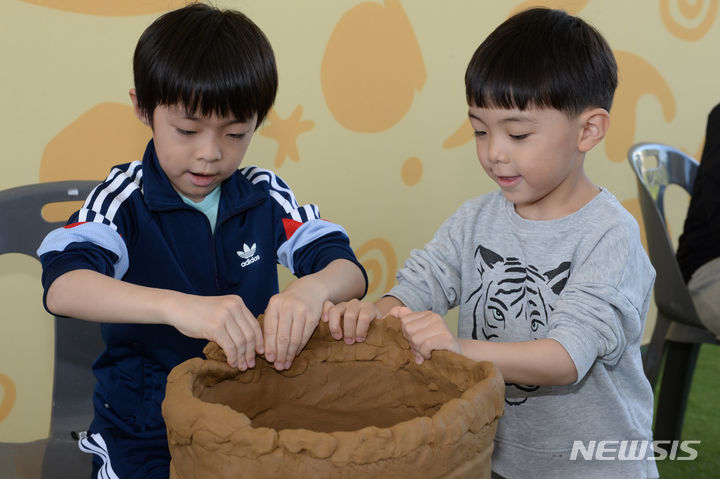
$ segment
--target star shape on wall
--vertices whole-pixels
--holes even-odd
[[[299,104],[287,119],[283,119],[278,116],[274,109],[271,109],[267,117],[267,122],[260,132],[261,136],[275,139],[278,143],[278,150],[275,159],[275,167],[279,167],[283,164],[286,157],[288,157],[295,162],[299,162],[299,153],[297,145],[297,137],[302,133],[309,131],[314,128],[315,123],[311,120],[301,120],[303,108]]]

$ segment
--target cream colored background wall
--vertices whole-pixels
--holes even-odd
[[[216,0],[215,5],[243,10],[266,32],[276,51],[281,84],[274,110],[253,141],[244,163],[273,169],[292,185],[300,201],[319,204],[324,217],[346,226],[359,257],[371,274],[370,299],[375,299],[392,285],[395,273],[413,247],[423,246],[438,226],[466,199],[495,189],[476,161],[466,116],[463,75],[471,54],[484,37],[510,14],[537,2],[473,0],[432,1],[284,0]],[[132,117],[127,91],[132,86],[131,59],[138,36],[158,14],[186,3],[182,0],[125,0],[105,3],[91,0],[4,0],[0,23],[0,136],[2,143],[0,189],[43,181],[104,178],[111,165],[137,159],[151,133]],[[620,65],[620,78],[610,134],[587,158],[587,170],[594,181],[609,188],[640,221],[634,178],[624,156],[629,146],[638,141],[663,141],[698,156],[702,148],[707,112],[720,100],[718,0],[555,1],[544,3],[584,17],[606,35]],[[53,360],[53,320],[41,307],[40,267],[36,260],[18,255],[2,255],[0,263],[0,441],[21,442],[48,436]],[[679,193],[670,195],[671,226],[675,237],[680,232],[688,198]],[[447,322],[456,324],[456,316],[450,314]]]

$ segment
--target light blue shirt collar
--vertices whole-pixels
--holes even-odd
[[[216,225],[221,189],[219,185],[200,202],[195,202],[181,194],[178,193],[183,202],[195,208],[204,214],[207,218],[210,224],[213,235]]]

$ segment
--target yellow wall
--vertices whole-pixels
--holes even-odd
[[[424,245],[441,222],[468,198],[494,189],[477,162],[466,117],[463,76],[469,57],[486,35],[512,13],[537,2],[474,0],[396,0],[376,1],[336,0],[290,1],[214,0],[216,5],[243,10],[266,32],[276,50],[281,84],[275,108],[254,140],[244,162],[276,170],[294,189],[300,201],[319,204],[324,217],[344,225],[371,277],[370,298],[375,299],[392,284],[394,274],[412,248]],[[181,0],[5,0],[0,18],[0,113],[0,132],[3,148],[0,189],[42,181],[104,178],[111,165],[138,159],[150,132],[133,118],[127,92],[132,85],[131,58],[139,34],[161,12],[185,3]],[[718,0],[590,1],[546,1],[547,6],[561,7],[592,22],[609,40],[620,66],[620,84],[616,97],[610,134],[587,158],[587,170],[594,181],[609,188],[639,220],[634,178],[624,157],[629,146],[638,141],[663,141],[697,156],[702,148],[707,112],[720,100]],[[41,309],[40,265],[29,257],[5,254],[0,260],[0,441],[19,442],[48,437],[54,342],[51,318]],[[680,232],[688,199],[679,194],[670,196],[673,233]]]

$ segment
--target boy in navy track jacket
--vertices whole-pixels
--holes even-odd
[[[94,395],[95,419],[79,447],[93,454],[93,477],[167,478],[170,457],[160,408],[168,372],[183,360],[200,355],[207,340],[216,341],[225,351],[229,364],[242,370],[255,366],[255,354],[262,354],[280,370],[288,369],[332,303],[363,296],[368,281],[350,246],[346,232],[339,226],[321,219],[316,205],[299,206],[290,188],[273,172],[252,166],[238,170],[253,134],[275,100],[277,75],[272,47],[257,26],[241,13],[195,4],[162,15],[141,35],[134,56],[135,87],[129,93],[138,118],[154,131],[142,160],[114,167],[105,181],[96,187],[65,227],[51,232],[40,247],[46,308],[54,314],[101,322],[106,348],[93,366],[97,381]],[[299,279],[278,294],[277,262],[289,268]],[[255,316],[264,313],[264,331]]]

